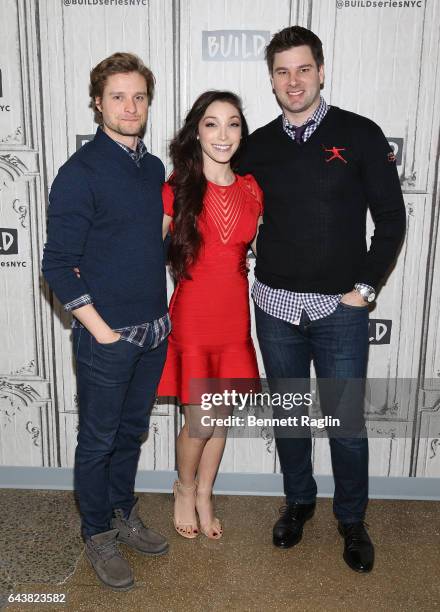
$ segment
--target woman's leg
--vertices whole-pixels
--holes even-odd
[[[222,527],[220,521],[215,517],[212,496],[212,491],[217,472],[223,455],[226,439],[226,434],[222,435],[215,433],[207,442],[204,448],[200,461],[198,472],[198,482],[196,500],[196,507],[200,520],[202,530],[209,538],[218,539],[222,534]]]
[[[211,436],[206,443],[203,449],[198,469],[198,481],[196,501],[196,507],[200,520],[202,531],[209,537],[213,539],[218,539],[222,534],[222,527],[219,520],[215,517],[212,496],[212,492],[214,483],[223,454],[225,446],[227,433],[227,427],[216,425]],[[216,408],[216,418],[223,419],[231,414],[231,409],[225,406]]]
[[[176,445],[178,474],[180,482],[185,486],[190,486],[194,483],[203,450],[207,442],[207,437],[203,431],[203,436],[198,434],[197,422],[200,421],[201,406],[192,405],[184,405],[184,414],[185,422],[178,436]],[[210,435],[213,430],[211,427],[207,434]]]
[[[213,428],[204,428],[200,431],[200,420],[204,413],[198,405],[184,405],[184,412],[185,422],[178,436],[176,445],[177,457],[178,480],[174,487],[175,502],[174,509],[174,521],[177,531],[187,537],[194,537],[198,532],[197,519],[195,509],[195,481],[203,451],[209,436],[213,433]]]

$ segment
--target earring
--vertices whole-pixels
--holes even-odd
[[[199,135],[198,136],[197,134],[196,139],[199,140]]]

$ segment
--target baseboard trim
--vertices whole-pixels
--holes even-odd
[[[56,490],[73,490],[73,470],[69,468],[53,468],[6,466],[0,466],[0,488]],[[440,501],[440,478],[408,477],[383,477],[371,476],[370,481],[370,498],[391,499],[426,500]],[[278,474],[238,473],[220,473],[216,481],[215,492],[219,494],[277,496],[283,496],[282,476]],[[137,476],[136,483],[136,490],[142,492],[164,492],[169,493],[176,475],[175,471],[140,471]],[[332,497],[334,489],[333,476],[325,475],[316,475],[319,497]]]

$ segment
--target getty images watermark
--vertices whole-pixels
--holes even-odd
[[[336,0],[336,5],[337,9],[350,8],[423,8],[426,0]]]
[[[429,408],[421,397],[418,379],[329,378],[311,379],[290,378],[275,379],[189,379],[189,408],[185,415],[189,425],[190,437],[228,436],[246,438],[289,437],[295,438],[308,437],[325,433],[332,438],[353,438],[360,437],[396,439],[410,438],[415,435],[417,421],[421,410]],[[437,381],[430,381],[437,389]],[[430,435],[427,429],[424,436]],[[426,380],[427,388],[431,388]]]

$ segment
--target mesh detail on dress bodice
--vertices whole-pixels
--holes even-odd
[[[206,212],[212,220],[219,233],[219,237],[223,244],[227,244],[231,236],[239,221],[242,212],[245,197],[243,192],[239,187],[237,181],[230,186],[222,186],[211,183],[208,184],[204,202]]]

